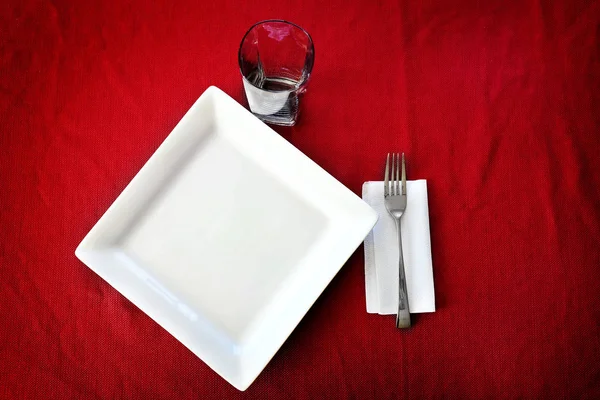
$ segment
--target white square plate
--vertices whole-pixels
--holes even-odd
[[[376,223],[377,215],[366,203],[218,88],[210,87],[197,101],[79,245],[75,253],[78,258],[163,327],[236,388],[244,391],[263,369],[324,289]]]

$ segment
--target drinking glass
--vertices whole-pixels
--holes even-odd
[[[267,123],[278,125],[291,126],[297,122],[300,106],[300,97],[306,90],[307,85],[314,63],[314,46],[310,35],[302,28],[292,23],[281,20],[267,20],[259,22],[252,26],[244,36],[241,42],[238,55],[238,59],[246,97],[250,111],[260,119]]]

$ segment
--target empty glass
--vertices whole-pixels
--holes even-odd
[[[238,59],[246,97],[250,111],[263,121],[271,124],[291,126],[296,123],[299,111],[299,97],[305,91],[312,69],[314,61],[314,46],[310,35],[302,28],[292,23],[281,20],[268,20],[259,22],[251,27],[242,39],[238,55]]]

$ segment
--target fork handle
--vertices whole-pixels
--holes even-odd
[[[409,307],[408,295],[405,272],[402,247],[401,224],[399,217],[396,222],[399,244],[399,296],[398,309],[396,321],[396,328],[410,328],[411,322]]]

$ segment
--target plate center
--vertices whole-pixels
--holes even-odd
[[[161,193],[150,198],[135,224],[121,240],[122,249],[154,278],[162,283],[172,296],[192,310],[225,331],[235,340],[241,340],[255,321],[263,315],[280,290],[285,290],[286,283],[297,271],[299,265],[326,226],[328,220],[323,213],[291,189],[290,185],[258,165],[239,148],[222,136],[214,134],[186,160]]]

